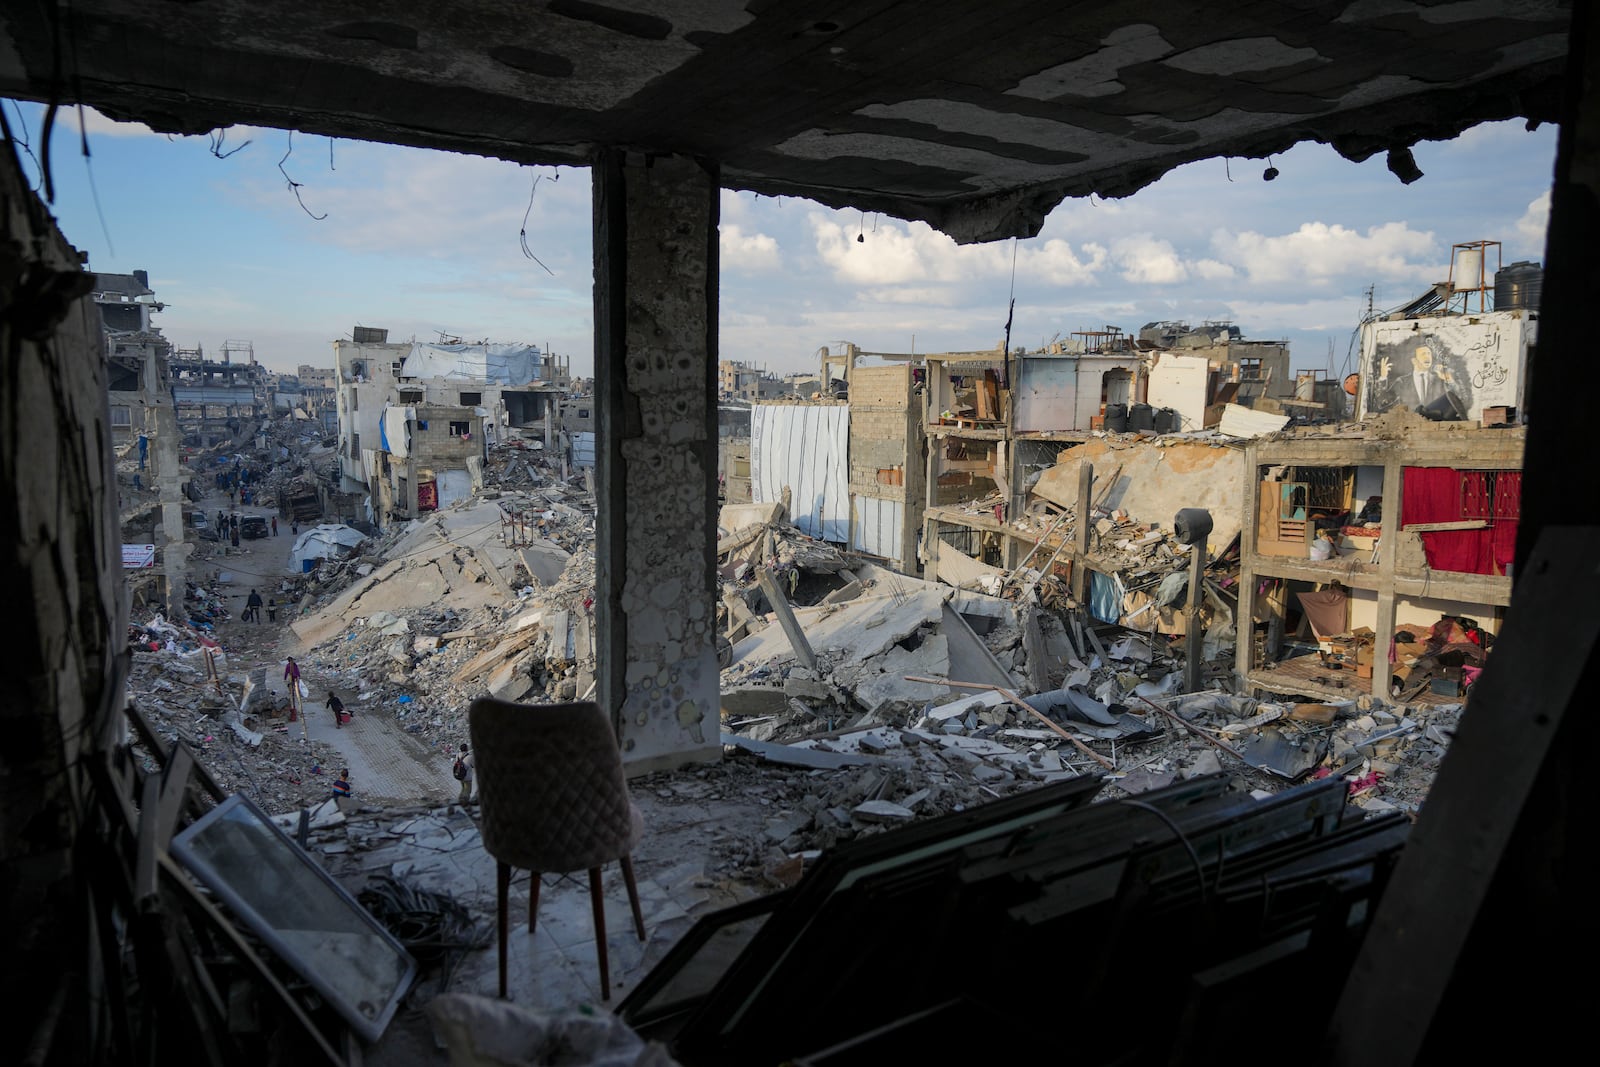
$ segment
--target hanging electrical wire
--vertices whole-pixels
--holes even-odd
[[[284,168],[284,164],[293,152],[293,130],[289,130],[286,151],[278,163],[278,168],[283,175],[289,187],[304,212],[314,220],[321,221],[328,217],[326,213],[319,215],[315,214],[305,205],[300,192],[301,184],[293,180]]]
[[[520,246],[525,258],[531,259],[554,278],[554,273],[548,266],[533,253],[529,244],[527,232],[527,227],[537,188],[543,175],[535,174],[530,189],[530,195],[519,235]],[[558,180],[559,175],[552,176],[552,181]]]
[[[247,147],[252,141],[248,139],[237,147],[225,152],[222,150],[226,137],[226,128],[220,128],[211,131],[209,135],[210,141],[210,152],[215,158],[226,159]]]

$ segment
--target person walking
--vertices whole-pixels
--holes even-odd
[[[271,532],[275,538],[278,534],[278,526],[277,517],[273,516],[271,519]]]
[[[297,713],[303,712],[303,708],[300,687],[301,672],[299,666],[291,655],[286,660],[283,676],[289,693],[291,714],[291,722],[295,718]],[[303,714],[301,715],[303,736],[306,730]]]
[[[475,759],[469,749],[468,743],[462,742],[460,746],[460,753],[455,759],[452,770],[453,777],[461,783],[459,803],[464,806],[470,802],[472,796],[474,779]]]
[[[260,622],[260,612],[263,602],[256,589],[252,589],[249,593],[243,618],[256,623]]]
[[[343,703],[337,695],[330,691],[326,705],[335,717],[336,726],[341,729],[347,717]]]
[[[277,606],[274,598],[269,597],[266,604],[269,622],[276,622]]]

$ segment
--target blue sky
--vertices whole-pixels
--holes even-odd
[[[1505,262],[1541,259],[1557,131],[1510,122],[1481,125],[1448,142],[1422,142],[1414,151],[1425,177],[1405,187],[1376,159],[1354,165],[1319,144],[1304,144],[1272,159],[1281,177],[1264,182],[1265,160],[1211,160],[1183,167],[1129,199],[1066,201],[1032,240],[961,247],[926,226],[784,198],[725,192],[722,201],[721,356],[765,364],[776,373],[815,369],[817,349],[843,340],[873,351],[990,349],[1001,341],[1008,300],[1016,295],[1013,344],[1032,348],[1073,331],[1116,325],[1130,331],[1156,319],[1228,319],[1253,338],[1290,340],[1296,368],[1326,368],[1330,341],[1339,372],[1370,284],[1379,308],[1401,303],[1446,276],[1452,242],[1502,240]],[[536,343],[571,357],[574,374],[592,368],[590,188],[586,169],[518,166],[495,160],[344,140],[298,135],[283,167],[299,187],[304,210],[278,167],[291,142],[286,131],[229,128],[217,158],[210,137],[171,138],[88,113],[89,164],[80,155],[76,112],[62,112],[53,137],[54,212],[63,231],[100,272],[146,269],[165,311],[156,319],[173,343],[217,354],[226,339],[250,340],[260,360],[277,369],[332,365],[331,343],[358,325],[389,327],[391,339],[435,340],[441,332],[469,339]],[[42,107],[7,102],[7,116],[38,152]],[[90,167],[105,219],[102,227],[87,178]],[[525,214],[528,246],[539,262],[526,257],[519,240]]]

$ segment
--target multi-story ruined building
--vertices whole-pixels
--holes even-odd
[[[481,472],[472,461],[481,462],[489,443],[511,431],[539,436],[548,448],[553,441],[569,376],[566,361],[531,346],[488,344],[388,342],[386,330],[357,326],[353,340],[335,342],[339,461],[342,492],[366,497],[374,522],[408,518],[467,496]]]

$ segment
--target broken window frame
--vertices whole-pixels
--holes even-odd
[[[246,797],[235,793],[175,837],[168,850],[246,926],[302,978],[365,1040],[372,1042],[380,1038],[419,971],[417,963],[401,943],[278,826]],[[262,853],[262,867],[275,858],[279,869],[299,873],[294,889],[304,894],[325,894],[320,900],[325,906],[336,903],[345,909],[330,914],[348,916],[350,929],[330,930],[326,933],[353,933],[369,935],[375,948],[388,950],[397,976],[382,1002],[364,1013],[361,1006],[350,999],[352,991],[331,976],[322,957],[326,947],[310,957],[291,941],[255,906],[263,890],[253,881],[242,889],[236,876],[232,878],[209,860],[200,846],[208,831],[225,821],[242,822],[267,835],[254,840],[273,843],[278,850]]]

